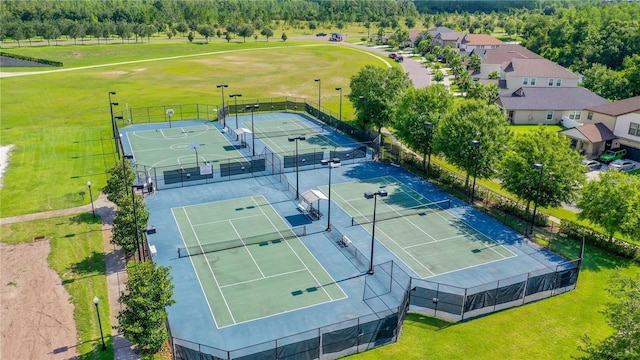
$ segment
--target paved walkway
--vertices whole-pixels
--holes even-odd
[[[103,245],[106,257],[106,271],[109,301],[110,317],[112,328],[112,339],[114,350],[114,358],[118,360],[137,360],[141,358],[135,351],[134,347],[123,335],[118,333],[116,328],[118,324],[117,315],[122,308],[118,300],[120,295],[125,289],[125,285],[127,276],[126,269],[126,260],[123,251],[118,247],[110,243],[112,231],[113,220],[115,216],[116,205],[109,201],[103,193],[95,200],[93,205],[95,209],[96,215],[100,216],[102,220],[103,240]],[[4,218],[0,218],[0,225],[43,219],[62,216],[66,216],[88,212],[92,211],[91,203],[83,206]]]

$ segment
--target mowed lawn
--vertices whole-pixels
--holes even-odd
[[[108,66],[42,75],[0,79],[0,105],[2,109],[2,145],[15,144],[15,148],[0,193],[2,201],[2,217],[88,204],[88,195],[83,198],[77,193],[86,189],[86,181],[93,181],[95,190],[103,187],[106,177],[105,172],[116,159],[112,143],[107,92],[116,91],[115,99],[121,106],[140,107],[173,104],[221,104],[220,93],[215,84],[230,84],[225,93],[238,92],[243,94],[242,100],[289,96],[317,101],[318,84],[313,78],[322,78],[322,105],[337,111],[339,100],[335,87],[343,87],[347,96],[350,77],[366,64],[387,66],[386,60],[333,44],[287,41],[284,49],[283,43],[241,44],[142,44],[37,48],[16,50],[21,54],[63,61],[69,66],[82,66],[201,53],[207,55]],[[578,353],[581,335],[587,334],[600,339],[611,331],[600,311],[609,299],[604,290],[610,275],[615,272],[630,274],[640,271],[639,266],[589,248],[585,267],[575,291],[560,296],[464,323],[444,327],[440,322],[410,314],[398,343],[353,357],[365,359],[496,359],[548,359],[567,358]],[[353,112],[349,102],[343,99],[344,118],[350,118]],[[79,324],[85,322],[90,316],[88,312],[76,319]]]
[[[0,102],[2,110],[2,145],[15,144],[0,194],[3,217],[77,206],[88,203],[88,197],[82,198],[78,193],[86,188],[87,181],[91,181],[96,191],[105,185],[105,172],[116,161],[111,132],[108,91],[117,91],[112,100],[119,102],[118,109],[175,104],[221,104],[221,92],[215,85],[223,83],[229,85],[225,95],[235,92],[242,93],[242,101],[287,97],[317,99],[318,85],[314,78],[321,78],[322,105],[337,112],[340,99],[335,87],[349,88],[350,77],[368,63],[386,67],[389,59],[372,56],[345,46],[326,43],[301,42],[297,44],[260,42],[243,44],[142,44],[37,48],[25,48],[14,52],[36,57],[48,58],[79,66],[99,65],[124,61],[128,50],[131,61],[164,58],[171,55],[206,54],[197,56],[105,66],[79,70],[1,79]],[[343,98],[343,112],[347,118],[353,112],[349,101]]]

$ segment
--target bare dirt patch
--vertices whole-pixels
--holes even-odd
[[[77,333],[73,315],[74,307],[70,302],[70,296],[62,284],[62,280],[56,272],[50,268],[47,259],[50,249],[49,240],[44,240],[31,243],[14,245],[0,244],[0,359],[77,359],[76,347],[77,341]]]

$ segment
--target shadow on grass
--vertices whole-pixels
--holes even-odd
[[[92,252],[91,254],[75,264],[71,264],[70,269],[74,274],[81,275],[105,275],[105,253]],[[63,281],[66,283],[71,282],[79,279],[77,278]]]
[[[413,325],[421,329],[426,330],[436,331],[444,329],[449,327],[455,325],[455,323],[451,323],[443,320],[416,313],[408,313],[406,317],[406,321],[412,321]]]

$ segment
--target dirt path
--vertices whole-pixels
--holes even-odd
[[[73,306],[58,274],[49,267],[47,260],[50,250],[49,241],[41,241],[32,243],[15,245],[0,244],[0,262],[2,270],[0,277],[0,359],[77,359],[75,348],[77,342],[76,326],[73,316]],[[106,259],[106,268],[111,327],[117,326],[117,315],[121,309],[118,299],[125,288],[126,280],[126,261],[123,251],[110,243],[112,226],[116,208],[115,204],[108,201],[102,193],[94,203],[96,214],[102,218],[103,242]],[[80,207],[50,211],[0,219],[0,225],[91,212],[93,207],[89,204]],[[113,328],[112,335],[115,359],[136,360],[140,358],[129,341]]]

